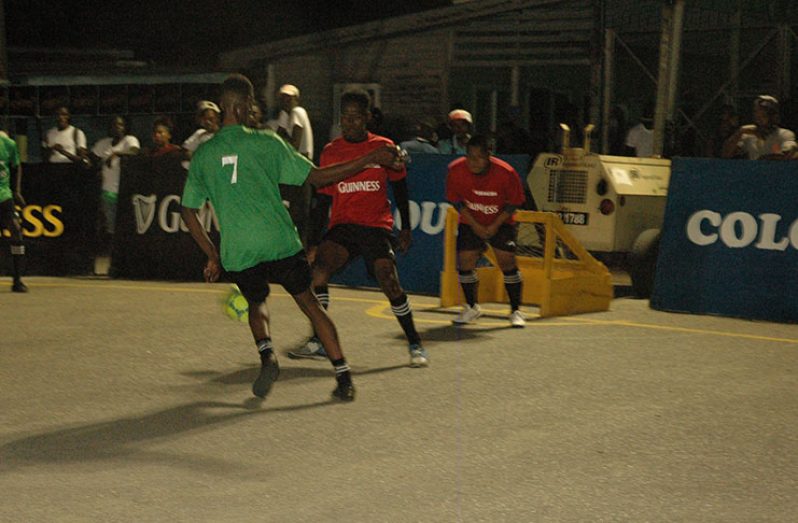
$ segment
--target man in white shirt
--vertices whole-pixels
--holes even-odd
[[[220,123],[220,110],[217,104],[210,101],[205,100],[198,102],[196,119],[199,127],[191,136],[184,141],[182,145],[183,153],[186,159],[180,163],[187,171],[190,165],[190,160],[193,154],[201,144],[211,139],[219,129]]]
[[[791,157],[794,151],[798,149],[794,132],[790,130],[779,127],[780,119],[779,101],[775,97],[767,95],[760,95],[754,100],[753,109],[753,115],[754,123],[742,126],[725,141],[721,155],[725,158],[732,158],[740,154],[745,154],[750,160],[765,159],[783,159]]]
[[[653,118],[645,114],[636,126],[630,129],[627,134],[625,140],[625,145],[627,149],[627,156],[646,157],[651,157],[653,154]]]
[[[277,134],[296,149],[301,154],[312,160],[313,156],[313,133],[309,118],[305,109],[299,106],[300,91],[295,85],[285,84],[278,91],[281,109],[277,119]],[[295,186],[281,185],[280,190],[284,204],[288,207],[291,217],[300,233],[301,237],[305,237],[305,226],[308,216],[309,203],[311,199],[312,187],[307,183],[299,187]]]
[[[70,124],[71,114],[66,106],[58,107],[55,113],[57,125],[47,131],[46,140],[42,143],[43,151],[43,156],[49,163],[88,163],[88,154],[86,138],[84,132]]]
[[[128,134],[127,123],[123,116],[114,116],[111,121],[108,137],[99,140],[93,147],[91,152],[101,163],[102,187],[101,204],[105,221],[103,225],[103,230],[109,237],[114,234],[118,195],[120,182],[121,164],[120,156],[130,156],[138,154],[140,150],[140,142],[136,137]]]
[[[309,118],[305,109],[299,106],[299,90],[295,85],[287,84],[281,87],[279,91],[281,111],[278,117],[278,134],[299,152],[311,160],[313,156],[313,133]]]

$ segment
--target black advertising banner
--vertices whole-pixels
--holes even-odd
[[[182,192],[187,173],[181,166],[179,156],[171,155],[160,157],[137,156],[123,160],[117,212],[117,220],[112,251],[110,275],[117,278],[193,281],[202,280],[202,270],[207,259],[191,237],[180,216]],[[199,217],[214,242],[218,243],[218,225],[210,207],[202,209]]]
[[[80,275],[91,274],[94,268],[95,241],[100,189],[100,181],[96,172],[77,168],[70,164],[24,164],[22,191],[27,204],[24,208],[16,207],[21,217],[26,248],[26,275]],[[10,257],[8,246],[9,231],[5,230],[1,231],[6,241],[0,244],[0,269],[5,275],[10,273]]]

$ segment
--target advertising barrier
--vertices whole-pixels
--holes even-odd
[[[100,189],[100,180],[95,172],[76,168],[69,164],[24,164],[23,168],[22,193],[26,201],[26,207],[17,209],[21,217],[26,250],[26,275],[49,275],[54,276],[91,274],[94,269],[94,254],[96,243],[96,228]],[[4,274],[10,274],[11,265],[7,242],[1,242],[0,247],[0,270]],[[2,236],[7,239],[11,233],[5,229]]]
[[[798,162],[713,160],[676,158],[673,164],[651,307],[660,310],[720,315],[783,322],[798,322],[798,192]]]
[[[180,157],[168,156],[154,158],[139,156],[123,160],[117,212],[117,220],[111,257],[110,275],[116,278],[202,281],[202,270],[207,259],[191,237],[180,215],[181,207],[181,197],[187,173],[180,165]],[[199,215],[212,240],[218,244],[218,225],[212,212],[207,206]]]

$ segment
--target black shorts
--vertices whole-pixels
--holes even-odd
[[[352,224],[338,224],[326,233],[322,241],[331,241],[344,247],[349,253],[347,264],[357,257],[362,256],[371,274],[375,260],[383,258],[395,261],[395,255],[394,251],[396,239],[392,232],[379,227],[370,227]]]
[[[483,252],[486,248],[487,242],[495,249],[515,253],[517,248],[516,240],[517,238],[517,225],[513,225],[505,223],[500,226],[496,234],[486,241],[476,235],[471,226],[461,223],[458,228],[457,247],[457,251],[476,251]]]
[[[269,283],[281,284],[285,290],[293,296],[299,295],[310,288],[311,280],[311,274],[304,249],[291,257],[273,261],[263,262],[253,267],[240,271],[227,273],[232,281],[237,284],[241,292],[248,301],[254,303],[263,303],[270,292]]]

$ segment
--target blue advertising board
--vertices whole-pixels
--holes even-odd
[[[413,154],[407,167],[410,204],[410,215],[413,234],[413,243],[407,254],[397,253],[397,265],[401,284],[406,291],[425,294],[435,295],[439,293],[443,254],[443,237],[446,210],[449,206],[445,199],[445,184],[448,164],[459,156],[452,155],[426,154]],[[358,259],[333,278],[332,282],[350,286],[377,287],[377,282],[369,276],[362,259]],[[499,157],[514,167],[523,180],[529,167],[529,155],[500,155]],[[398,231],[400,221],[397,210],[393,204],[395,225]]]
[[[785,322],[798,322],[798,162],[721,160],[677,158],[673,160],[670,184],[651,306],[660,310],[710,314]]]

